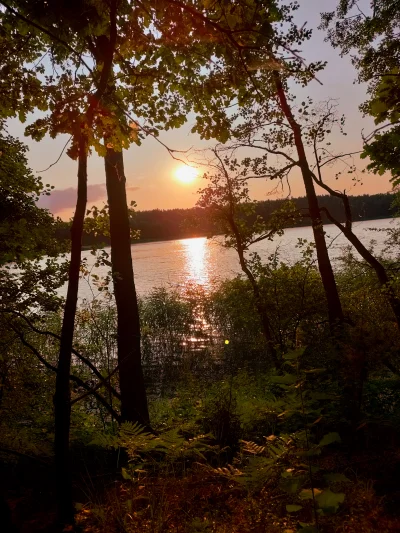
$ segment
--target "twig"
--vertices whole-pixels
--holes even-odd
[[[108,383],[106,381],[98,370],[93,363],[77,351],[76,349],[72,348],[72,353],[91,369],[94,373],[104,384],[115,397],[120,400],[121,398],[120,394]],[[45,330],[41,330],[34,325],[29,318],[22,314],[17,311],[9,309],[6,309],[1,312],[13,314],[23,319],[29,326],[33,331],[39,334],[44,335],[50,336],[54,338],[59,341],[61,340],[61,337],[53,332]]]
[[[61,152],[56,161],[51,164],[46,168],[43,170],[35,171],[38,173],[46,172],[48,170],[52,167],[56,165],[60,160],[64,152],[71,140],[72,140],[73,136],[71,135],[65,144]]]

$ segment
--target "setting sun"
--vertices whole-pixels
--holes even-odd
[[[193,182],[199,174],[198,170],[192,167],[186,165],[182,165],[175,170],[175,175],[176,179],[182,183],[188,184]]]

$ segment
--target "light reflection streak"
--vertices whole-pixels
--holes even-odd
[[[199,238],[185,239],[180,241],[181,246],[182,245],[185,257],[185,264],[184,269],[187,276],[187,281],[207,288],[210,284],[208,264],[207,265],[208,257],[207,239],[204,236]]]

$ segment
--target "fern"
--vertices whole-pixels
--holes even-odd
[[[265,448],[266,450],[265,446],[261,446],[251,441],[246,441],[242,440],[243,447],[242,452],[247,453],[255,455],[259,455],[265,452]]]
[[[228,465],[225,467],[220,467],[212,469],[211,469],[215,474],[220,475],[224,477],[230,478],[240,476],[244,475],[242,474],[244,473],[232,465]]]
[[[248,490],[252,492],[256,492],[262,489],[265,484],[275,473],[277,469],[276,461],[272,458],[262,457],[251,457],[247,465],[243,470],[243,477],[235,479],[237,482],[242,485]]]
[[[144,448],[150,443],[154,436],[146,431],[145,428],[138,423],[125,422],[121,426],[118,434],[103,433],[97,434],[90,444],[106,448],[112,448],[117,449],[121,447],[127,449],[129,454],[133,455]]]

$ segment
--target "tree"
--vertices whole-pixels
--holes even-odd
[[[338,161],[346,163],[348,176],[355,175],[356,167],[347,161],[352,154],[334,154],[330,146],[329,135],[334,128],[338,126],[339,131],[343,133],[344,117],[337,119],[335,105],[327,103],[326,109],[314,112],[309,120],[310,124],[307,131],[307,136],[314,153],[314,166],[311,172],[315,183],[333,197],[341,200],[344,219],[341,223],[326,206],[321,207],[321,212],[325,213],[329,221],[339,229],[356,250],[375,272],[382,290],[388,299],[400,332],[400,300],[393,286],[393,279],[383,263],[363,244],[353,231],[353,213],[346,190],[340,191],[329,185],[324,178],[324,171],[327,165],[331,166]]]
[[[216,47],[213,43],[202,45],[202,54],[190,57],[188,65],[183,65],[191,41],[188,37],[176,42],[187,22],[179,6],[174,6],[169,14],[161,4],[155,6],[148,2],[133,5],[129,0],[94,1],[86,0],[72,4],[61,4],[55,1],[31,3],[22,0],[2,3],[8,10],[2,14],[6,36],[3,43],[17,40],[22,46],[12,48],[12,61],[7,61],[4,69],[16,85],[12,105],[4,109],[8,117],[17,114],[24,120],[27,112],[37,107],[48,114],[27,127],[27,133],[38,141],[47,133],[53,136],[66,132],[74,138],[68,155],[79,159],[78,201],[73,226],[73,252],[70,265],[70,282],[65,311],[57,379],[56,410],[61,424],[56,436],[60,512],[61,521],[70,522],[72,517],[71,484],[68,478],[69,372],[80,260],[80,246],[86,197],[86,157],[92,147],[105,159],[106,181],[109,207],[114,291],[118,315],[118,354],[122,416],[124,420],[137,421],[148,426],[149,418],[141,364],[139,315],[133,275],[122,150],[134,142],[139,143],[144,134],[157,135],[159,129],[179,126],[184,122],[191,106],[183,96],[203,84],[201,68],[211,55],[204,50]],[[214,95],[210,93],[201,101],[216,107]],[[148,120],[149,126],[139,126],[138,116]],[[50,64],[46,67],[43,61],[47,56]],[[25,63],[34,62],[32,68]]]
[[[400,148],[400,72],[399,68],[400,56],[400,41],[399,37],[400,17],[400,0],[372,0],[367,7],[356,0],[340,0],[335,11],[323,13],[321,27],[327,31],[327,40],[344,55],[356,52],[352,57],[352,61],[358,72],[358,83],[368,83],[368,99],[359,107],[364,113],[373,117],[377,128],[364,138],[364,151],[362,157],[370,159],[369,169],[381,175],[386,171],[391,171],[395,186],[399,183],[400,171],[399,162]]]
[[[53,217],[47,210],[39,208],[36,203],[40,195],[50,194],[51,189],[49,185],[44,186],[40,177],[34,175],[27,166],[27,160],[26,156],[27,148],[18,140],[7,134],[4,125],[0,124],[0,229],[2,238],[0,244],[0,265],[14,261],[20,262],[29,259],[33,259],[46,253],[58,251],[58,247],[54,235],[57,225]]]
[[[247,254],[251,245],[266,239],[271,239],[278,234],[282,234],[282,224],[293,222],[296,213],[290,207],[281,209],[280,213],[276,213],[267,221],[258,215],[253,222],[251,218],[255,212],[255,203],[250,201],[246,179],[242,176],[246,173],[235,159],[220,155],[217,148],[213,150],[215,162],[211,164],[213,174],[205,176],[209,181],[208,186],[200,191],[200,198],[197,205],[208,210],[220,225],[225,237],[225,246],[235,249],[238,255],[241,268],[250,283],[254,295],[255,303],[260,319],[267,348],[267,352],[275,367],[280,369],[281,361],[276,349],[277,342],[274,337],[267,307],[262,295],[255,271],[259,260],[258,255],[253,253],[250,259]]]
[[[60,247],[55,235],[58,223],[48,211],[38,207],[36,203],[40,196],[50,194],[51,189],[49,185],[43,185],[41,178],[34,175],[28,167],[26,155],[27,147],[7,133],[4,124],[1,122],[0,139],[0,256],[1,311],[10,308],[21,311],[32,309],[57,309],[60,299],[56,297],[55,290],[65,282],[63,265],[57,265],[53,258],[63,251],[65,247]],[[43,255],[49,256],[46,261],[41,260]]]
[[[193,18],[202,20],[218,43],[217,51],[218,59],[210,68],[207,78],[215,84],[214,93],[221,91],[232,106],[239,105],[239,114],[226,114],[225,142],[231,137],[242,138],[254,130],[252,122],[262,116],[262,124],[266,137],[272,132],[275,136],[271,154],[282,155],[279,150],[282,139],[286,146],[295,146],[298,160],[288,160],[288,168],[298,165],[304,182],[316,247],[319,269],[328,305],[329,319],[333,331],[343,320],[343,312],[331,263],[329,258],[317,196],[305,148],[305,144],[301,128],[292,105],[293,98],[288,89],[289,82],[305,85],[314,80],[323,63],[319,62],[307,65],[294,48],[312,36],[306,26],[298,27],[293,21],[293,13],[299,6],[295,2],[282,5],[272,0],[257,2],[241,0],[234,2],[214,2],[203,9],[174,0],[173,2],[192,14]],[[213,136],[213,130],[208,127],[213,119],[207,120],[193,128],[207,138]],[[236,129],[232,127],[237,117],[247,120],[247,128],[240,123]]]

